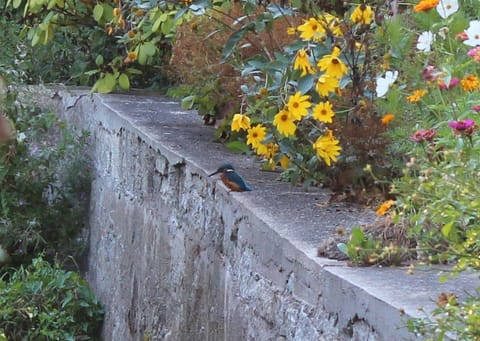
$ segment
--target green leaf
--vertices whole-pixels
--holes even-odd
[[[100,21],[102,18],[104,11],[104,7],[102,5],[98,4],[94,7],[93,12],[93,16],[95,20],[95,21],[100,22]]]
[[[117,81],[113,74],[107,73],[104,77],[99,79],[95,84],[92,90],[92,91],[96,91],[100,93],[108,93],[112,92],[115,88]]]
[[[309,90],[311,90],[314,84],[314,80],[315,80],[314,76],[310,74],[307,74],[299,79],[297,86],[297,88],[302,94],[302,95],[306,94]]]
[[[162,22],[161,17],[159,17],[154,23],[151,30],[153,31],[151,32],[155,32],[159,30],[157,29],[159,29]]]
[[[96,58],[95,60],[95,64],[98,66],[102,65],[104,63],[104,59],[102,55],[99,54]]]
[[[118,79],[118,83],[121,88],[125,90],[128,90],[130,87],[130,83],[128,75],[124,73],[121,73]]]
[[[142,49],[145,54],[150,57],[154,56],[156,52],[157,48],[156,47],[153,43],[149,42],[146,42],[146,43],[142,45]]]
[[[192,96],[188,96],[182,99],[181,104],[181,108],[187,110],[188,110],[192,109],[194,104],[195,104],[196,96],[194,95],[190,95]]]
[[[164,22],[161,27],[161,32],[165,35],[166,35],[172,32],[175,24],[173,20],[172,21],[171,19]]]
[[[15,9],[19,8],[22,3],[22,0],[13,0],[12,4],[14,9]]]
[[[242,141],[233,141],[231,142],[226,144],[226,147],[232,151],[238,153],[249,153],[250,151],[250,149],[246,143]]]
[[[450,234],[451,233],[454,222],[455,221],[450,221],[450,222],[444,225],[441,229],[441,231],[444,237],[448,238],[448,237]]]
[[[338,242],[337,247],[339,250],[340,251],[346,255],[348,255],[348,248],[346,244],[344,243],[339,243]]]
[[[352,228],[350,240],[349,244],[355,245],[357,246],[361,245],[364,241],[365,239],[365,235],[363,231],[359,227],[356,227]]]
[[[223,59],[228,59],[226,58],[230,57],[238,43],[238,42],[244,38],[247,32],[247,26],[244,26],[243,28],[233,33],[229,38],[225,44],[222,56]]]

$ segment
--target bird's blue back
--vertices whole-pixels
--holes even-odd
[[[226,179],[224,179],[224,181],[226,180],[231,183],[233,183],[239,187],[239,190],[244,191],[251,191],[252,189],[250,185],[236,172],[235,171],[230,169],[224,172],[224,175]],[[230,187],[227,183],[226,186]]]

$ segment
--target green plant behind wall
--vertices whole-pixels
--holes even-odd
[[[85,223],[90,187],[89,163],[84,151],[88,134],[78,136],[68,129],[64,123],[54,114],[23,106],[18,101],[15,94],[10,93],[2,104],[1,109],[4,113],[0,121],[0,200],[0,246],[15,265],[28,262],[40,252],[44,252],[46,256],[51,259],[79,253],[83,247],[78,237]]]
[[[46,340],[99,340],[99,332],[103,318],[103,311],[100,305],[89,288],[85,280],[81,279],[78,273],[62,270],[58,264],[51,265],[39,256],[33,260],[32,265],[25,267],[21,266],[17,271],[12,274],[9,280],[0,279],[0,340],[32,340],[41,341]]]

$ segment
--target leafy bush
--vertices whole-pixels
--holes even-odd
[[[0,207],[2,219],[0,221],[0,246],[15,264],[27,263],[41,251],[52,260],[57,255],[63,258],[67,255],[80,253],[84,247],[78,236],[85,223],[90,186],[90,177],[88,169],[88,160],[84,152],[87,134],[78,136],[67,129],[66,125],[54,114],[23,106],[16,100],[16,96],[12,91],[2,105],[2,110],[9,116],[2,116],[1,127],[3,138],[0,148]]]
[[[52,266],[40,257],[34,259],[31,265],[27,267],[22,266],[12,274],[9,280],[0,280],[0,340],[19,340],[93,340],[98,339],[99,331],[103,317],[102,309],[85,281],[79,277],[78,273],[63,271],[57,264]]]
[[[20,38],[26,38],[27,43],[20,42],[15,38],[10,46],[14,51],[23,50],[26,44],[31,44],[33,48],[27,47],[24,59],[36,62],[27,64],[33,81],[46,80],[57,82],[63,81],[72,84],[93,85],[93,91],[110,92],[118,88],[127,90],[131,87],[164,86],[163,68],[168,62],[170,54],[170,44],[176,24],[182,20],[181,15],[177,16],[177,10],[181,5],[167,2],[151,3],[132,1],[123,2],[106,0],[97,2],[68,0],[41,0],[35,1],[7,0],[7,10],[17,19],[22,14],[23,27],[19,34]],[[13,18],[3,21],[7,27],[12,23],[17,26]],[[30,50],[38,54],[29,54]]]

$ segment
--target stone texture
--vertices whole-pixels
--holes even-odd
[[[418,315],[417,308],[423,304],[431,306],[436,294],[449,289],[436,285],[436,272],[426,271],[413,277],[405,274],[405,269],[349,268],[344,263],[316,257],[318,243],[332,235],[339,225],[348,228],[371,221],[372,213],[361,208],[338,203],[324,206],[330,194],[320,189],[307,192],[275,180],[276,173],[259,172],[254,160],[247,156],[230,155],[220,144],[211,143],[213,128],[203,126],[200,117],[194,112],[180,110],[178,104],[168,99],[148,94],[132,94],[90,95],[84,91],[62,90],[48,91],[51,101],[72,126],[90,131],[94,176],[91,205],[87,279],[107,311],[102,337],[106,340],[270,340],[274,341],[287,340],[415,340],[404,328],[407,317]],[[224,161],[232,161],[254,188],[253,192],[231,193],[215,178],[206,177]],[[418,280],[430,285],[421,297],[412,295],[411,282]]]

